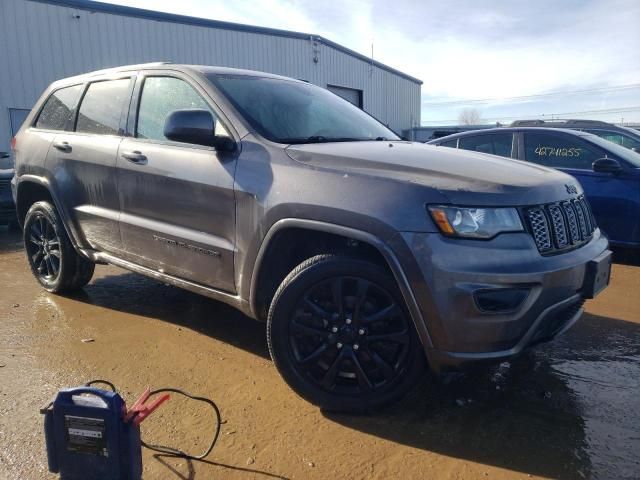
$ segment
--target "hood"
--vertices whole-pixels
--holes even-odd
[[[548,203],[569,198],[574,186],[578,194],[582,193],[582,188],[576,179],[562,172],[533,164],[482,153],[410,142],[371,141],[365,142],[326,143],[294,145],[287,147],[286,151],[291,159],[316,168],[335,170],[350,174],[383,177],[398,181],[421,185],[437,190],[453,204],[484,206],[489,205],[500,206],[504,205],[519,206]]]

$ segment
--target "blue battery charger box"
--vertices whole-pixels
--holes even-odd
[[[60,480],[140,480],[142,475],[141,443],[139,426],[131,422],[125,421],[126,410],[125,403],[118,393],[90,387],[78,387],[59,391],[54,400],[47,408],[43,409],[46,445],[49,470],[54,473],[60,473]]]

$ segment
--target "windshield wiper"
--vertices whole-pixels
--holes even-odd
[[[350,137],[327,137],[319,135],[314,135],[309,137],[303,138],[287,138],[279,140],[281,143],[296,144],[326,143],[333,142],[343,142],[362,141],[366,141],[371,139],[366,139]]]

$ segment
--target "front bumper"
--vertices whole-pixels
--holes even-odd
[[[463,367],[480,362],[499,361],[516,355],[531,345],[550,339],[566,330],[581,317],[583,301],[588,294],[585,284],[588,263],[608,251],[608,240],[596,229],[590,242],[577,250],[553,256],[544,257],[540,255],[531,237],[525,233],[503,234],[489,241],[450,239],[436,233],[401,233],[399,239],[412,253],[412,258],[404,267],[424,324],[417,327],[426,330],[429,341],[425,346],[432,369],[439,372]],[[501,289],[515,289],[527,291],[524,300],[512,310],[488,313],[478,306],[477,292],[496,291]]]

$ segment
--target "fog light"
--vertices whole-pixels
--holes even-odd
[[[519,308],[528,296],[529,289],[519,289],[503,288],[505,289],[479,290],[474,293],[474,299],[480,311],[488,313],[506,313],[515,311]]]

